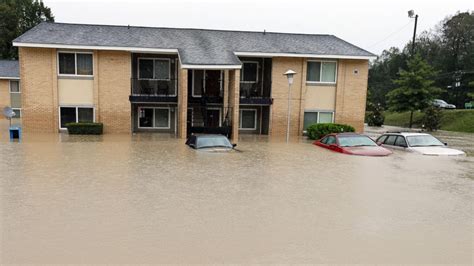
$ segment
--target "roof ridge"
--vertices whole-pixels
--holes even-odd
[[[331,34],[304,33],[279,32],[267,31],[236,30],[215,29],[197,28],[190,28],[186,27],[182,28],[172,27],[145,26],[123,25],[102,24],[84,23],[80,23],[58,22],[43,22],[40,24],[60,24],[67,25],[90,26],[111,27],[128,28],[126,27],[134,28],[157,29],[183,30],[209,31],[226,32],[241,32],[245,33],[276,34],[288,34],[292,35],[315,36],[322,36],[337,37]]]

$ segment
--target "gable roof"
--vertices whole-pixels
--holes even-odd
[[[19,64],[17,60],[0,60],[0,79],[19,79]]]
[[[338,38],[332,35],[326,35],[261,32],[190,29],[119,26],[57,23],[43,22],[14,40],[14,46],[84,49],[123,50],[129,51],[177,53],[183,65],[194,66],[205,66],[240,67],[241,63],[237,56],[253,55],[269,55],[333,58],[356,58],[368,59],[375,56],[371,53]]]

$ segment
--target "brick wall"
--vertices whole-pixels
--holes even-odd
[[[10,106],[10,101],[9,84],[9,80],[0,80],[0,112],[3,112],[3,108],[7,107],[5,106]],[[2,115],[0,115],[0,120],[6,118]]]
[[[272,98],[274,99],[272,107],[270,135],[275,136],[286,136],[287,124],[288,100],[288,82],[287,78],[283,73],[290,69],[298,73],[294,77],[294,81],[291,87],[291,91],[290,104],[291,108],[290,123],[290,136],[296,136],[301,134],[300,127],[300,119],[304,118],[300,116],[301,110],[305,104],[302,101],[302,90],[304,85],[303,78],[305,60],[302,58],[273,58],[272,65]]]
[[[336,101],[335,122],[353,125],[357,132],[363,132],[364,126],[365,111],[367,91],[368,75],[368,60],[339,60],[338,69],[338,77],[336,91]],[[356,70],[359,73],[355,73]]]
[[[97,65],[98,91],[98,100],[99,104],[98,115],[99,121],[103,123],[105,133],[131,133],[131,105],[129,99],[131,84],[131,54],[128,52],[112,51],[97,51],[98,62]]]
[[[56,79],[55,65],[56,49],[30,48],[19,48],[19,55],[20,73],[22,96],[22,124],[24,132],[57,132],[58,128],[57,111],[57,89],[54,88],[54,83]]]

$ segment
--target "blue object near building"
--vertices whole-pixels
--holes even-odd
[[[18,139],[18,141],[21,141],[21,127],[10,127],[9,131],[10,133],[10,141],[15,141],[13,140]]]

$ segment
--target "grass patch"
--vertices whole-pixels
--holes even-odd
[[[474,110],[443,110],[442,114],[440,130],[454,131],[461,132],[474,133]],[[408,127],[410,113],[408,112],[399,113],[385,112],[385,125],[397,126],[402,127]],[[415,112],[413,119],[413,127],[421,127],[422,123],[423,113],[421,112]]]

